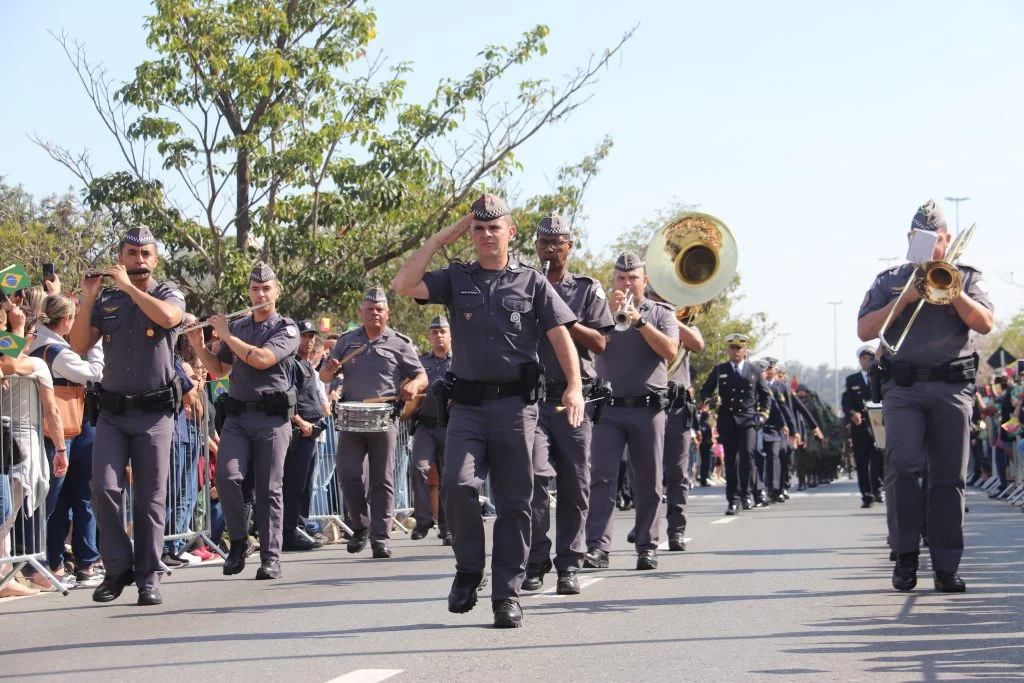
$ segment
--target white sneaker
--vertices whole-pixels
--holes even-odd
[[[178,554],[178,558],[184,562],[186,566],[197,565],[201,563],[201,558],[190,553],[184,551]]]

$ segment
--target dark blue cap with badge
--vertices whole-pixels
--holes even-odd
[[[429,325],[429,329],[448,329],[450,326],[449,322],[446,317],[439,315],[432,319]]]
[[[554,211],[548,216],[547,216],[540,221],[537,231],[538,236],[567,236],[571,234],[569,223]]]
[[[250,276],[249,280],[257,282],[268,282],[276,279],[276,275],[269,265],[266,264],[259,260],[253,267]]]
[[[945,229],[947,225],[944,215],[940,207],[938,207],[932,199],[930,199],[917,209],[912,219],[911,229],[915,229],[934,232],[940,229]]]
[[[631,252],[627,252],[620,255],[616,261],[615,266],[615,270],[626,272],[632,271],[645,266],[644,261],[636,254]]]
[[[300,335],[309,334],[316,334],[317,330],[311,321],[307,320],[301,320],[297,322],[297,325]]]
[[[155,238],[149,228],[145,227],[139,227],[128,230],[120,242],[121,246],[128,244],[138,246],[153,245],[157,244]]]
[[[380,287],[373,287],[366,291],[364,298],[364,302],[379,303],[387,304],[388,300],[384,289]]]
[[[500,198],[495,195],[484,193],[477,200],[473,202],[471,209],[475,218],[481,221],[492,221],[496,219],[510,214],[511,212],[505,202]]]

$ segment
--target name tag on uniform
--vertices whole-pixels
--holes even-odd
[[[117,319],[118,316],[114,315],[113,315],[102,316],[102,320],[112,320]]]
[[[458,293],[461,295],[478,295],[481,293],[479,289],[474,289],[472,290],[462,290]]]
[[[718,378],[728,378],[728,374],[727,373],[726,373],[719,374]]]

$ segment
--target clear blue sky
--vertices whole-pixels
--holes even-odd
[[[514,3],[379,1],[378,47],[392,58],[415,61],[411,92],[427,94],[441,76],[465,73],[484,44],[508,43],[537,22],[550,25],[549,56],[530,67],[530,75],[558,78],[637,23],[638,33],[592,91],[593,99],[573,118],[535,140],[519,155],[528,170],[520,185],[524,195],[544,188],[561,163],[578,159],[609,133],[616,146],[587,197],[588,237],[598,247],[677,200],[695,203],[728,222],[739,240],[745,311],[765,310],[786,334],[786,357],[806,363],[833,362],[832,301],[843,301],[838,308],[840,366],[854,364],[856,308],[885,258],[905,255],[905,233],[915,207],[931,196],[941,201],[952,223],[954,210],[942,197],[971,196],[960,211],[960,224],[980,223],[965,260],[985,270],[1000,319],[1021,309],[1024,290],[1009,281],[1024,282],[1019,191],[1024,187],[1023,3],[942,1],[834,3],[817,1],[712,3],[519,0]],[[146,54],[142,21],[150,6],[137,0],[84,3],[65,0],[8,1],[0,8],[0,89],[7,105],[0,109],[0,174],[38,194],[64,190],[75,180],[26,139],[33,132],[76,148],[88,148],[99,171],[115,168],[117,155],[48,29],[65,30],[86,43],[91,55],[123,80]],[[780,339],[762,351],[783,357]]]

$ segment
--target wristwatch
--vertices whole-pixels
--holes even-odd
[[[641,315],[638,320],[633,327],[638,330],[647,325],[648,321],[646,317]]]

